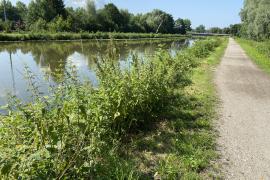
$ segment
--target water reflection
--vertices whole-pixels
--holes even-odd
[[[56,83],[60,77],[55,75],[56,74],[64,75],[67,64],[71,63],[77,67],[80,78],[88,78],[95,86],[98,83],[96,78],[95,69],[96,68],[95,59],[102,54],[107,53],[112,45],[119,56],[118,61],[124,65],[130,60],[133,54],[135,54],[142,58],[154,55],[155,51],[162,45],[163,49],[167,50],[174,55],[176,51],[185,47],[190,46],[193,41],[186,39],[181,40],[145,41],[98,41],[100,42],[90,41],[62,42],[31,42],[9,43],[1,43],[0,50],[0,105],[3,105],[7,102],[6,99],[8,92],[26,101],[30,100],[30,95],[27,90],[28,86],[24,74],[24,69],[26,65],[36,76],[38,82],[39,82],[41,91],[46,94],[48,90],[48,83],[44,79],[47,73],[51,82]]]

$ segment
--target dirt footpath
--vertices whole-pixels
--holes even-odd
[[[221,136],[218,140],[219,146],[222,156],[222,162],[226,179],[235,179],[239,180],[243,179],[248,180],[270,180],[270,75],[266,74],[252,63],[243,50],[233,39],[230,39],[229,44],[221,63],[217,69],[215,81],[221,102],[220,105],[220,118],[217,127]]]

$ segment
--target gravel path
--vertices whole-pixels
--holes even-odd
[[[215,81],[221,102],[220,112],[221,116],[217,126],[220,136],[218,140],[219,146],[222,156],[222,162],[226,179],[235,179],[239,180],[243,179],[248,180],[270,180],[270,76],[263,72],[252,63],[243,50],[233,39],[230,39],[229,44],[221,63],[217,69]]]

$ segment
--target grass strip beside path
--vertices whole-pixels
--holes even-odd
[[[270,41],[260,42],[255,41],[251,40],[241,39],[236,39],[237,41],[240,45],[245,51],[248,56],[263,70],[268,73],[270,73]]]

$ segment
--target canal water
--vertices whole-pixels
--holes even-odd
[[[193,40],[187,39],[180,39],[178,40],[151,40],[129,41],[76,41],[54,42],[18,42],[8,43],[4,42],[0,43],[0,106],[5,105],[9,96],[12,95],[16,96],[23,101],[29,101],[32,94],[28,91],[29,87],[25,69],[27,67],[35,76],[35,81],[39,87],[40,91],[46,94],[50,83],[57,84],[57,78],[55,74],[58,74],[65,71],[65,70],[70,63],[75,66],[81,79],[89,79],[95,87],[98,83],[95,72],[96,66],[95,59],[109,50],[113,46],[118,55],[118,60],[124,67],[134,54],[142,58],[146,58],[154,55],[157,49],[161,48],[168,51],[173,55],[177,52],[177,51],[192,45]]]

